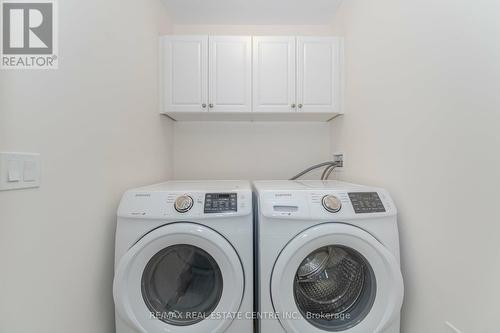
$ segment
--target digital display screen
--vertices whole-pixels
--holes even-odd
[[[233,212],[237,212],[237,193],[205,193],[204,213],[216,213]]]
[[[354,210],[356,214],[369,213],[386,212],[385,208],[377,192],[352,192],[347,194],[348,195],[353,206]]]

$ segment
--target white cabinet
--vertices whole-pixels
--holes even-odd
[[[341,39],[332,37],[254,37],[254,46],[253,70],[254,76],[253,91],[254,111],[261,112],[291,112],[324,113],[340,113],[341,69]]]
[[[167,114],[171,112],[251,112],[251,37],[225,36],[210,37],[206,36],[171,36],[162,38],[162,52],[161,59],[163,70],[161,77],[163,81],[163,112]]]
[[[246,37],[234,36],[230,37],[222,36],[210,36],[209,41],[209,101],[210,111],[219,112],[251,112],[251,98],[252,94],[251,49],[252,46],[251,37]]]
[[[342,38],[331,37],[261,36],[257,37],[239,36],[180,36],[162,36],[160,51],[162,108],[161,112],[177,120],[329,120],[342,112]]]
[[[297,37],[297,108],[299,112],[340,112],[341,72],[341,44],[339,38],[331,37]]]
[[[258,112],[290,112],[294,111],[296,88],[296,44],[295,37],[283,36],[285,37],[253,37],[253,111]]]
[[[162,81],[163,99],[162,103],[164,113],[170,110],[178,112],[199,112],[207,110],[208,88],[208,36],[169,36],[167,37],[162,37],[161,50],[162,54],[161,59],[161,69],[163,73],[160,77]]]

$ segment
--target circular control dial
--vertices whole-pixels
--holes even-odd
[[[330,212],[333,213],[339,212],[342,206],[341,202],[339,198],[333,195],[325,195],[322,200],[322,204],[325,209]]]
[[[184,213],[188,211],[192,208],[193,204],[193,200],[190,196],[186,195],[181,195],[183,196],[179,196],[175,201],[174,206],[177,212]]]

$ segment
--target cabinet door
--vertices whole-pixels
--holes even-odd
[[[297,44],[297,93],[298,111],[303,112],[340,112],[341,66],[341,39],[334,37],[298,37]]]
[[[163,103],[164,107],[163,112],[194,112],[207,111],[208,95],[208,36],[168,36],[162,38],[162,50],[163,54],[161,60],[163,87]]]
[[[251,46],[251,37],[239,36],[214,36],[209,38],[209,111],[220,112],[251,112],[251,74]]]
[[[296,87],[295,37],[253,37],[253,110],[256,112],[285,112],[296,111],[292,106],[297,103],[295,99]]]

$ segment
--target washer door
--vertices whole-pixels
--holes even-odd
[[[403,299],[403,282],[398,262],[395,258],[385,247],[366,231],[350,225],[335,223],[326,223],[308,229],[300,234],[287,244],[278,257],[274,267],[271,279],[271,296],[274,308],[279,315],[281,324],[287,332],[303,333],[346,332],[353,333],[380,332],[391,324],[400,311]]]
[[[117,312],[130,326],[144,333],[165,332],[188,333],[197,332],[223,332],[230,324],[241,304],[244,288],[244,277],[242,265],[235,250],[225,238],[211,229],[201,225],[183,222],[170,224],[154,230],[139,240],[124,256],[119,263],[115,276],[113,292]]]

